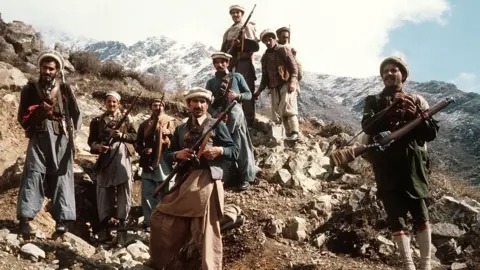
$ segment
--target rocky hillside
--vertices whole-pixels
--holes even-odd
[[[313,119],[304,114],[301,140],[293,144],[283,142],[282,135],[265,116],[257,115],[257,121],[251,132],[257,164],[262,170],[251,189],[240,193],[227,191],[225,202],[239,206],[247,220],[241,227],[223,232],[225,269],[392,269],[399,266],[397,250],[386,227],[385,213],[376,196],[369,165],[360,158],[344,167],[331,167],[327,154],[338,145],[352,137],[341,126],[329,123],[327,115]],[[21,88],[29,78],[35,78],[37,71],[32,60],[40,48],[34,49],[39,40],[33,28],[20,22],[6,24],[0,20],[0,36],[6,43],[0,50],[0,131],[0,152],[3,160],[0,169],[0,269],[148,269],[141,264],[148,258],[148,234],[141,230],[140,181],[134,183],[133,208],[128,223],[129,233],[120,238],[114,228],[112,241],[102,244],[97,242],[97,224],[95,193],[95,175],[91,168],[96,157],[90,154],[86,141],[89,119],[101,112],[101,99],[105,92],[113,88],[121,92],[124,105],[130,103],[133,97],[132,88],[143,91],[144,97],[133,114],[136,124],[147,116],[146,100],[160,93],[149,92],[135,79],[126,77],[107,79],[99,75],[82,75],[72,72],[68,75],[69,82],[74,86],[81,110],[85,113],[83,127],[76,137],[78,155],[75,161],[75,196],[78,220],[69,226],[70,232],[62,237],[53,234],[54,223],[48,211],[49,205],[47,200],[44,208],[35,219],[34,224],[41,230],[34,239],[24,239],[18,234],[16,216],[16,197],[27,142],[15,118]],[[432,176],[431,197],[428,203],[432,219],[435,269],[479,269],[480,217],[479,191],[460,185],[437,171]],[[191,243],[184,248],[167,269],[198,269],[198,253]],[[170,99],[167,104],[167,112],[181,120],[185,116],[185,106]],[[12,38],[15,29],[28,29],[28,36],[17,31],[17,38]],[[413,252],[418,258],[418,250],[413,239]],[[345,101],[333,96],[339,104]],[[447,117],[455,112],[446,111]],[[136,160],[133,165],[136,172]]]
[[[437,81],[432,81],[421,83],[409,81],[406,86],[409,92],[422,94],[432,106],[437,102],[447,97],[456,98],[456,102],[435,117],[441,121],[441,131],[438,138],[432,145],[435,163],[439,166],[475,184],[480,184],[480,167],[476,166],[479,160],[480,140],[480,120],[476,115],[480,108],[480,96],[477,94],[461,92],[454,84]],[[183,44],[164,36],[148,38],[129,46],[117,41],[83,42],[83,49],[94,52],[103,60],[116,60],[132,69],[161,75],[166,80],[166,89],[175,90],[179,86],[204,85],[206,81],[213,73],[209,56],[215,49],[196,42],[189,44]],[[363,102],[366,95],[380,92],[383,85],[378,77],[363,78],[337,77],[325,74],[307,72],[301,84],[302,90],[300,98],[300,109],[302,116],[313,116],[328,121],[335,121],[346,125],[358,131]],[[257,77],[260,78],[260,70],[259,55],[257,55],[255,64],[257,71]],[[268,98],[264,95],[260,101],[260,107],[268,103]],[[68,37],[62,36],[62,42],[67,45],[71,44],[75,41],[68,41]],[[299,59],[306,57],[299,52]],[[43,35],[52,34],[52,30]]]

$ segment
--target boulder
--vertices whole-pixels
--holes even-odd
[[[18,69],[9,64],[4,62],[0,62],[0,89],[5,89],[15,91],[20,91],[23,87],[23,86],[27,84],[28,80],[22,72]]]

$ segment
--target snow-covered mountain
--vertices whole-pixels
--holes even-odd
[[[86,41],[82,42],[77,39],[71,40],[67,36],[58,37],[44,32],[42,36],[50,40],[55,40],[68,46],[74,44],[78,48],[88,50],[96,53],[103,60],[116,60],[133,69],[163,76],[166,82],[167,89],[174,90],[179,85],[188,86],[202,86],[213,75],[214,71],[209,57],[216,49],[197,42],[183,44],[164,36],[147,38],[129,46],[117,41]],[[435,163],[458,175],[476,183],[480,183],[480,169],[477,165],[480,157],[480,118],[476,116],[480,111],[480,95],[460,91],[454,84],[438,81],[432,81],[421,83],[409,81],[406,85],[407,91],[422,94],[432,106],[446,97],[452,97],[456,99],[456,103],[451,105],[434,117],[440,121],[440,130],[438,138],[431,144]],[[363,99],[369,94],[374,94],[381,91],[383,84],[379,77],[358,78],[340,77],[306,71],[304,78],[301,83],[301,92],[299,105],[302,116],[315,116],[328,121],[336,121],[352,127],[358,131],[363,105]],[[257,72],[257,86],[260,78],[260,55],[256,55],[255,64]],[[262,96],[261,103],[267,102],[267,98]],[[299,58],[304,57],[299,51]]]

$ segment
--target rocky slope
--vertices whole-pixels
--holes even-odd
[[[409,81],[406,86],[409,92],[423,94],[431,106],[448,96],[456,99],[456,103],[448,107],[436,117],[440,121],[441,129],[438,139],[432,143],[432,149],[436,163],[443,168],[475,184],[480,183],[480,168],[475,165],[479,162],[480,139],[480,120],[476,115],[480,109],[480,98],[478,94],[461,92],[454,84],[437,81],[431,81],[422,83]],[[165,78],[167,89],[174,90],[180,85],[185,86],[192,86],[204,85],[206,81],[213,73],[209,56],[215,49],[196,42],[189,44],[182,44],[165,36],[147,38],[129,46],[117,41],[84,42],[83,49],[93,51],[103,60],[116,60],[135,70],[158,74]],[[383,85],[378,77],[361,78],[337,77],[325,74],[307,72],[301,84],[302,90],[300,97],[299,105],[302,116],[314,116],[327,121],[335,121],[351,127],[355,130],[359,130],[363,100],[366,95],[380,92]],[[259,55],[256,55],[255,64],[258,78],[260,78],[260,70]],[[259,107],[265,106],[269,102],[265,94],[260,100]],[[64,35],[61,41],[67,44],[73,44]],[[299,59],[306,57],[299,52]]]

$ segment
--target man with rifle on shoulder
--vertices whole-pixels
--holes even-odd
[[[362,121],[362,130],[372,138],[383,132],[394,132],[414,121],[420,121],[416,127],[389,145],[381,151],[372,148],[367,151],[369,159],[372,164],[379,196],[387,213],[390,227],[404,264],[404,269],[415,269],[411,254],[410,241],[407,224],[407,214],[409,211],[413,218],[420,252],[420,270],[431,269],[430,261],[431,255],[431,232],[427,207],[425,201],[428,195],[429,160],[425,143],[432,141],[436,138],[439,127],[433,118],[421,116],[429,110],[429,105],[423,97],[417,94],[409,94],[404,91],[404,83],[409,73],[407,64],[398,57],[388,57],[380,64],[380,73],[385,86],[381,94],[366,96]],[[393,109],[387,109],[392,103],[396,103]],[[374,117],[378,114],[383,114],[382,118]]]
[[[177,164],[172,174],[176,173],[176,183],[155,208],[151,214],[150,259],[145,263],[155,269],[163,269],[179,251],[192,237],[201,254],[202,260],[202,269],[222,269],[222,241],[219,222],[223,215],[224,199],[222,162],[226,160],[235,160],[238,155],[238,151],[225,124],[222,120],[226,113],[221,114],[219,119],[211,118],[207,112],[208,105],[213,99],[211,91],[196,86],[185,93],[184,97],[191,114],[187,120],[176,127],[166,158],[167,162]]]
[[[40,54],[37,60],[40,71],[40,76],[38,81],[28,83],[21,92],[18,114],[18,121],[24,129],[29,140],[18,196],[17,207],[17,217],[20,221],[20,233],[27,237],[37,234],[35,228],[29,223],[42,208],[45,196],[51,198],[51,213],[56,222],[56,233],[63,233],[67,231],[66,222],[76,220],[76,213],[74,195],[73,160],[74,160],[73,129],[79,130],[82,123],[81,114],[74,95],[70,86],[58,80],[59,74],[63,72],[64,59],[57,51],[47,51]]]
[[[150,232],[150,219],[151,211],[158,203],[161,198],[153,198],[152,194],[159,184],[164,181],[167,176],[171,173],[171,165],[165,161],[165,156],[171,141],[176,125],[175,119],[164,112],[165,107],[164,96],[161,98],[155,98],[150,101],[150,108],[152,112],[151,117],[140,124],[137,134],[137,140],[135,146],[135,150],[140,156],[140,166],[142,169],[141,179],[142,183],[142,191],[141,195],[142,207],[144,217],[145,231]]]
[[[233,5],[228,9],[234,23],[231,27],[227,29],[223,36],[221,48],[221,52],[227,53],[232,56],[229,66],[229,70],[240,73],[245,79],[250,90],[254,90],[256,77],[255,70],[253,63],[253,54],[259,50],[259,40],[256,33],[256,28],[254,23],[250,21],[252,15],[255,8],[255,6],[245,21],[243,17],[245,12],[244,8],[238,5]],[[248,126],[252,126],[255,119],[255,100],[250,99],[242,101],[242,106],[246,117]]]
[[[90,133],[88,138],[88,142],[92,154],[99,154],[99,160],[96,165],[97,201],[97,208],[99,217],[102,227],[99,233],[99,241],[104,241],[110,238],[109,225],[110,218],[116,218],[119,222],[119,232],[126,232],[126,226],[125,221],[128,216],[131,206],[132,175],[131,158],[135,151],[133,145],[136,141],[137,135],[136,130],[126,111],[125,116],[120,110],[120,95],[114,91],[110,91],[105,95],[104,104],[107,111],[99,116],[92,119],[90,126]],[[135,103],[134,102],[127,112],[129,113],[132,107]],[[120,127],[116,126],[121,123]]]

